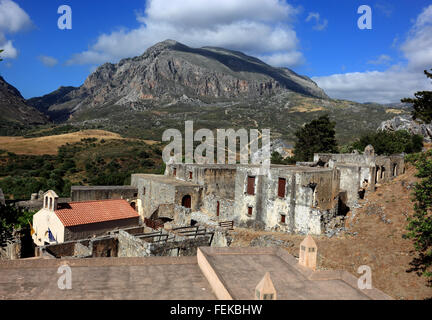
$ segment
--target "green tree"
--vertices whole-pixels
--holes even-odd
[[[11,239],[13,234],[14,230],[23,229],[29,229],[29,221],[30,223],[35,212],[26,211],[18,208],[13,205],[9,205],[3,206],[0,205],[0,244],[3,243],[7,240]]]
[[[271,162],[272,164],[291,165],[296,163],[294,157],[287,157],[284,159],[281,154],[276,151],[274,151],[271,155]]]
[[[337,153],[338,150],[337,143],[335,136],[335,122],[330,121],[328,115],[324,115],[307,124],[295,133],[297,140],[294,151],[296,161],[313,161],[313,153]]]
[[[0,49],[0,53],[1,53],[5,50]],[[4,60],[0,58],[0,61],[2,61]]]
[[[412,135],[407,131],[402,130],[394,132],[382,131],[373,132],[362,136],[349,147],[344,147],[341,151],[357,150],[362,153],[366,146],[370,144],[374,147],[375,152],[379,155],[390,155],[404,152],[405,153],[416,153],[421,151],[423,147],[423,137],[420,135]]]
[[[418,274],[426,277],[431,285],[432,283],[432,150],[411,156],[407,160],[413,163],[417,170],[416,177],[421,179],[414,187],[413,199],[414,205],[414,213],[412,217],[408,217],[408,224],[407,228],[408,232],[405,236],[414,240],[414,249],[418,252],[418,256],[411,262],[412,267],[409,271],[414,271]]]
[[[419,91],[414,94],[415,98],[407,98],[401,99],[401,102],[408,103],[413,103],[413,109],[412,113],[413,119],[418,119],[422,120],[426,123],[432,122],[432,91]],[[432,74],[426,70],[423,71],[428,78],[432,79]]]

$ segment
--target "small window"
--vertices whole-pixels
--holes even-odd
[[[217,217],[219,217],[220,213],[220,203],[221,202],[217,201],[217,205],[216,212]]]
[[[301,246],[301,250],[304,251],[306,250],[306,247],[305,246]]]
[[[143,191],[143,195],[147,194],[146,193],[146,188],[144,186]]]
[[[315,252],[315,248],[309,248],[309,252]]]
[[[282,214],[280,216],[280,222],[283,224],[287,223],[286,222],[286,215]]]
[[[135,199],[138,195],[137,193],[134,193],[133,197],[134,196]]]
[[[285,196],[286,180],[285,178],[279,178],[278,185],[278,197],[284,198]]]
[[[247,194],[251,195],[255,195],[255,177],[251,176],[248,176],[247,183]]]
[[[189,173],[189,179],[192,180],[193,174],[191,170]]]
[[[264,294],[263,296],[263,300],[273,300],[273,294]]]
[[[176,168],[174,168],[173,171],[173,176],[176,176],[177,170],[176,172]]]
[[[253,211],[253,207],[248,207],[248,216],[252,216]]]

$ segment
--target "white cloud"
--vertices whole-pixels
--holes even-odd
[[[1,58],[16,58],[18,54],[18,52],[16,48],[13,45],[11,40],[7,40],[4,35],[0,32],[0,49],[1,49],[5,50],[0,54],[1,56]]]
[[[53,57],[47,56],[41,55],[43,56],[39,56],[38,58],[41,63],[48,67],[53,67],[58,64],[58,60]]]
[[[312,78],[322,88],[326,91],[328,95],[335,98],[348,99],[363,102],[373,101],[383,103],[397,102],[404,97],[412,96],[414,92],[424,90],[431,90],[431,85],[429,80],[423,75],[423,70],[432,68],[432,4],[421,12],[414,23],[405,40],[400,47],[400,48],[408,62],[403,65],[396,65],[390,66],[386,71],[373,71],[339,74]]]
[[[3,49],[2,57],[7,58],[16,58],[18,54],[17,49],[13,45],[11,40],[6,39],[6,35],[18,32],[26,29],[32,25],[30,18],[26,12],[17,4],[13,1],[9,0],[0,0],[0,49]]]
[[[277,60],[281,63],[290,63],[285,66],[297,65],[303,61],[303,57],[299,50],[299,41],[291,23],[300,11],[281,0],[187,0],[183,1],[171,0],[152,0],[147,2],[144,13],[137,15],[137,19],[140,24],[138,28],[130,30],[122,29],[106,34],[102,34],[88,50],[74,55],[67,64],[98,64],[109,61],[114,62],[125,57],[130,57],[142,54],[149,46],[166,39],[173,39],[193,47],[210,46],[217,46],[240,51],[259,56],[268,62]]]
[[[383,103],[398,102],[401,98],[410,96],[414,91],[430,89],[430,85],[422,73],[418,73],[408,72],[404,69],[395,68],[382,72],[376,71],[360,72],[340,74],[336,74],[324,77],[314,77],[313,80],[333,98],[347,99],[362,102],[372,102]]]
[[[378,59],[368,61],[367,63],[369,64],[378,65],[388,64],[392,59],[390,56],[383,54],[376,58]]]
[[[285,66],[295,66],[304,63],[304,59],[302,53],[298,51],[292,51],[288,53],[278,53],[266,56],[259,56],[258,58],[264,61],[268,64],[272,66],[282,67]]]
[[[328,20],[326,19],[321,19],[320,14],[315,12],[310,12],[308,16],[305,21],[308,22],[312,21],[310,20],[315,20],[315,26],[312,28],[319,31],[325,30],[328,24]]]

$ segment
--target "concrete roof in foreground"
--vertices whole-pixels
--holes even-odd
[[[279,300],[313,300],[317,299],[338,300],[392,299],[378,289],[358,289],[357,278],[345,271],[313,271],[298,264],[296,259],[281,248],[223,248],[201,247],[196,257],[154,257],[130,258],[52,259],[34,259],[7,261],[0,262],[0,299],[131,299],[164,300],[254,299],[254,290],[265,274],[269,272]],[[63,264],[68,264],[72,271],[72,290],[59,290],[57,283],[61,274],[57,274],[57,268]]]
[[[216,299],[209,284],[200,271],[195,257],[147,257],[145,258],[99,258],[77,259],[37,259],[0,262],[0,299],[23,299],[27,300],[42,299],[79,300],[110,299],[175,300],[191,300],[195,299],[210,300]],[[57,273],[58,267],[64,264],[70,265],[72,275],[72,290],[60,290],[57,283],[62,274]]]

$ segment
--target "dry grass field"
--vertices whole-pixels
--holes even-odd
[[[118,134],[102,130],[85,130],[76,132],[58,135],[31,138],[4,136],[0,136],[0,149],[17,154],[36,155],[41,155],[46,154],[53,155],[57,154],[59,147],[68,143],[74,143],[86,138],[95,138],[99,140],[104,139],[104,140],[125,139]]]

